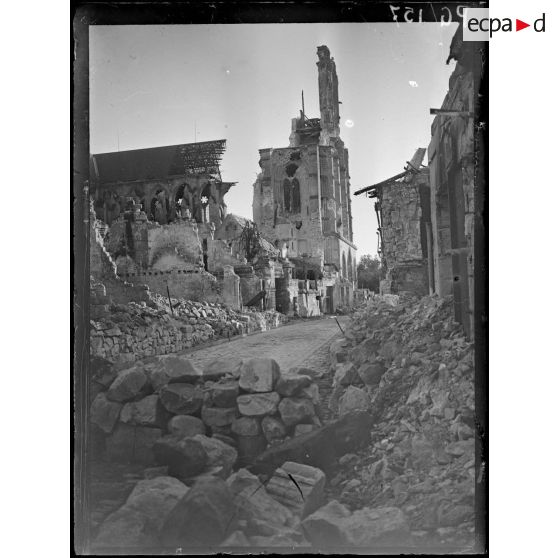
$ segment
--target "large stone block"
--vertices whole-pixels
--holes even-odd
[[[337,463],[337,458],[360,447],[370,441],[370,432],[372,424],[372,418],[367,412],[357,412],[349,414],[314,431],[285,441],[280,444],[269,448],[257,458],[249,469],[256,474],[271,475],[276,468],[280,466],[286,461],[291,461],[315,466],[327,472]]]
[[[207,380],[217,380],[226,375],[229,375],[236,379],[240,377],[242,362],[241,358],[233,357],[228,358],[219,358],[211,361],[203,368],[203,377]]]
[[[189,489],[186,485],[174,477],[164,476],[159,476],[154,478],[139,481],[134,488],[128,497],[125,506],[136,509],[146,515],[149,519],[152,527],[156,533],[162,527],[166,517],[172,509],[187,493]]]
[[[232,432],[240,436],[256,436],[262,433],[260,419],[255,417],[251,417],[244,416],[242,417],[236,418],[232,424]]]
[[[240,388],[249,393],[258,393],[269,392],[273,390],[280,376],[280,370],[279,366],[275,360],[267,358],[254,358],[243,361],[239,381]]]
[[[192,438],[179,438],[171,435],[167,435],[157,441],[153,448],[154,455],[158,463],[169,467],[169,474],[182,478],[188,478],[200,474],[205,468],[208,461],[207,453],[200,442]]]
[[[202,420],[196,417],[188,415],[177,415],[170,420],[167,427],[170,434],[183,438],[188,437],[193,437],[198,434],[206,435],[206,427]]]
[[[201,416],[204,423],[211,428],[216,427],[223,427],[231,425],[238,415],[237,406],[229,408],[207,407],[203,406],[201,413]]]
[[[203,402],[203,393],[201,389],[188,383],[172,383],[163,387],[160,392],[160,399],[163,406],[170,412],[174,414],[193,414],[199,411]]]
[[[346,507],[333,500],[305,519],[302,524],[305,534],[312,543],[317,546],[330,546],[379,547],[404,547],[409,538],[409,527],[405,516],[399,508],[364,508],[351,514]]]
[[[118,419],[122,407],[122,403],[115,402],[108,400],[105,393],[99,393],[92,403],[90,410],[90,420],[106,433],[111,433]]]
[[[310,542],[316,546],[323,547],[334,546],[332,547],[347,546],[350,542],[349,535],[346,528],[346,521],[351,517],[351,511],[336,500],[332,500],[309,516],[305,518],[302,524],[303,531]]]
[[[307,387],[311,384],[312,380],[310,376],[289,374],[282,374],[277,382],[275,390],[282,396],[289,397],[299,395],[303,388]]]
[[[261,434],[256,436],[237,436],[237,445],[239,457],[239,463],[242,465],[251,465],[261,453],[265,451],[268,443],[264,435]]]
[[[379,384],[382,377],[386,371],[385,365],[381,361],[377,360],[379,361],[367,362],[360,366],[358,370],[358,374],[361,379],[365,385],[371,387],[375,387]]]
[[[368,394],[363,390],[354,386],[349,386],[339,400],[339,415],[342,416],[355,411],[365,411],[369,409],[371,403]]]
[[[296,425],[296,424],[307,421],[311,421],[315,415],[313,403],[309,399],[299,398],[283,398],[278,406],[279,413],[283,422],[287,427]]]
[[[235,501],[239,520],[247,522],[247,531],[250,536],[257,535],[268,535],[282,532],[295,526],[297,521],[291,510],[269,494],[258,478],[244,469],[240,469],[226,480],[235,496]]]
[[[258,417],[262,417],[266,415],[271,415],[277,412],[280,399],[279,394],[275,392],[271,392],[267,393],[254,393],[237,396],[237,403],[239,411],[243,416]]]
[[[138,367],[134,367],[121,371],[111,385],[107,393],[107,398],[112,401],[120,402],[124,402],[132,400],[150,388],[148,377],[142,369]]]
[[[93,356],[90,360],[90,378],[95,382],[103,386],[105,389],[109,387],[115,379],[117,375],[117,371],[115,368],[113,363],[104,358]]]
[[[330,359],[334,364],[338,363],[342,363],[346,361],[348,356],[348,348],[350,345],[346,339],[340,339],[332,342],[329,349],[330,353]]]
[[[380,348],[380,342],[376,339],[372,338],[368,338],[363,341],[354,348],[349,352],[349,359],[357,366],[363,363],[374,359],[376,354]]]
[[[354,364],[350,362],[346,362],[341,364],[337,364],[335,368],[335,372],[333,380],[333,386],[347,386],[352,384],[360,380],[357,370]]]
[[[315,467],[293,462],[285,462],[280,468],[276,469],[274,474],[265,487],[271,496],[291,510],[298,517],[303,518],[317,510],[324,503],[324,489],[326,477],[323,471]]]
[[[314,406],[319,405],[320,401],[320,396],[319,387],[316,383],[312,383],[300,391],[299,397],[304,398],[311,400]]]
[[[281,440],[285,438],[287,434],[287,429],[284,423],[280,420],[274,417],[269,416],[265,416],[262,420],[262,429],[266,439],[270,442],[277,440]]]
[[[113,514],[107,518],[100,528],[99,539],[110,546],[121,546],[122,538],[126,538],[125,529],[130,520],[137,519],[136,513],[126,514],[122,513],[126,509],[141,514],[144,519],[144,530],[150,537],[156,537],[167,516],[181,498],[188,492],[189,488],[177,479],[169,476],[160,476],[151,479],[139,481],[135,486],[119,514]],[[137,537],[137,532],[132,531],[133,535]],[[139,540],[133,541],[141,543],[141,536]]]
[[[218,545],[237,529],[236,508],[232,491],[222,479],[214,477],[199,480],[181,500],[175,506],[167,518],[160,532],[160,539],[164,546],[186,549]]]
[[[229,445],[213,437],[209,437],[202,435],[197,435],[192,438],[201,443],[208,457],[207,463],[207,467],[211,468],[218,467],[221,469],[219,476],[225,480],[232,472],[233,467],[237,460],[238,455],[236,450]]]
[[[233,407],[236,403],[236,399],[239,392],[239,386],[237,381],[225,381],[213,384],[209,390],[212,402],[217,407],[227,408],[228,407]]]
[[[405,547],[409,539],[409,526],[404,513],[399,508],[393,507],[386,507],[384,508],[365,508],[355,511],[348,522],[346,522],[346,527],[349,534],[349,540],[352,545],[359,547],[376,547],[380,546],[397,547]]]
[[[110,549],[117,548],[126,549],[127,552],[136,553],[141,553],[141,549],[153,547],[157,546],[158,542],[156,533],[150,532],[147,526],[148,522],[146,515],[139,510],[123,506],[115,512],[108,516],[101,526],[93,545],[94,555],[98,551],[102,554],[111,554]]]
[[[140,426],[164,427],[168,416],[160,403],[159,398],[156,394],[152,394],[138,401],[127,403],[123,406],[120,416],[121,422]]]
[[[190,360],[184,357],[173,355],[162,355],[150,357],[143,362],[145,370],[155,390],[159,389],[163,386],[170,383],[195,383],[199,381],[203,378],[202,373]]]

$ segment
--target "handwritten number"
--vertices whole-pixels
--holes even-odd
[[[441,11],[446,10],[448,15],[447,18],[442,14],[440,20],[442,26],[448,25],[451,23],[452,19],[452,15],[450,9],[446,6],[445,6],[441,8]]]

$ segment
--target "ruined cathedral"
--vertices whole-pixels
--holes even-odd
[[[353,238],[348,161],[348,151],[340,137],[339,120],[338,80],[335,63],[327,46],[319,46],[317,54],[320,118],[308,118],[302,109],[298,118],[292,118],[292,129],[288,147],[263,149],[259,150],[261,171],[254,186],[253,210],[254,220],[263,236],[272,242],[292,264],[295,277],[302,279],[321,279],[325,284],[326,311],[333,311],[335,305],[351,303],[356,277],[356,247],[353,243]]]
[[[289,147],[260,150],[261,172],[254,186],[253,221],[228,213],[225,197],[236,183],[224,181],[221,176],[220,161],[226,146],[225,140],[149,148],[91,155],[90,163],[92,233],[91,240],[92,268],[92,276],[111,288],[112,296],[124,302],[146,289],[164,296],[224,304],[235,309],[250,307],[260,310],[276,310],[286,315],[307,317],[331,313],[352,303],[356,279],[356,248],[353,241],[347,150],[339,136],[338,84],[335,63],[326,46],[319,46],[318,51],[320,118],[307,118],[303,110],[293,122]],[[126,281],[126,289],[118,281]]]

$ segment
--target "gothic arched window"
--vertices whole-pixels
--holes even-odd
[[[299,213],[301,209],[300,190],[300,185],[298,179],[294,178],[292,181],[292,209],[293,213]]]
[[[286,177],[283,182],[284,207],[285,211],[290,212],[291,210],[292,191],[291,183]]]

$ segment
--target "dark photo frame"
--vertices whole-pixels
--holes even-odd
[[[465,546],[458,537],[453,541],[450,536],[459,531],[451,519],[439,520],[448,508],[439,503],[436,520],[423,522],[429,527],[414,527],[415,537],[435,537],[441,541],[448,532],[449,542],[435,546],[428,544],[415,546],[406,542],[398,546],[393,542],[376,546],[339,545],[334,541],[302,547],[237,546],[233,548],[220,547],[222,540],[216,539],[215,544],[186,546],[178,544],[154,545],[149,537],[145,537],[143,545],[99,545],[95,543],[101,519],[91,520],[92,504],[98,496],[103,480],[92,464],[97,451],[99,432],[98,426],[92,427],[90,418],[91,404],[100,392],[104,393],[114,380],[130,363],[103,357],[93,362],[95,352],[92,347],[91,329],[98,318],[97,312],[112,312],[112,306],[127,303],[110,299],[102,285],[92,292],[91,281],[96,272],[92,270],[91,261],[98,256],[92,250],[95,232],[91,208],[109,207],[96,202],[101,199],[100,191],[127,182],[136,184],[152,178],[153,169],[164,159],[168,176],[172,178],[180,173],[169,170],[177,160],[182,164],[188,159],[193,174],[204,172],[213,178],[197,185],[182,184],[180,192],[175,188],[162,202],[158,202],[159,191],[154,190],[136,207],[119,207],[115,211],[115,221],[121,215],[122,238],[126,239],[135,234],[134,216],[143,213],[150,222],[159,220],[160,227],[170,226],[174,219],[193,219],[201,229],[226,215],[221,201],[235,183],[226,181],[219,171],[220,158],[225,148],[218,140],[183,145],[174,153],[158,151],[146,145],[144,149],[131,150],[129,168],[124,168],[122,160],[110,159],[114,153],[92,154],[90,147],[90,27],[97,26],[141,25],[177,25],[226,24],[233,25],[258,24],[281,25],[295,24],[389,23],[395,26],[423,23],[458,23],[462,21],[464,7],[488,7],[488,3],[468,2],[429,3],[423,2],[304,2],[271,3],[267,2],[175,2],[167,3],[143,2],[128,3],[118,2],[75,2],[72,7],[71,19],[72,111],[72,158],[73,294],[73,427],[71,434],[73,442],[73,550],[77,555],[100,554],[176,554],[236,552],[257,553],[288,553],[393,554],[401,553],[424,554],[432,553],[441,554],[450,553],[485,554],[488,548],[488,335],[487,327],[488,299],[488,120],[488,52],[487,43],[464,42],[460,37],[461,26],[457,29],[447,53],[449,63],[456,65],[445,90],[440,91],[439,103],[429,109],[432,116],[431,143],[414,153],[400,153],[401,169],[394,169],[394,174],[378,180],[373,185],[354,184],[344,205],[366,204],[370,220],[378,223],[379,257],[384,273],[380,281],[389,301],[399,300],[405,309],[421,296],[449,300],[445,317],[464,339],[464,343],[474,348],[474,364],[469,372],[471,383],[474,377],[474,409],[471,415],[462,417],[461,421],[473,433],[464,438],[456,433],[454,443],[474,439],[474,482],[474,495],[453,503],[451,494],[444,497],[452,504],[451,513],[465,513],[463,521],[469,526],[469,537]],[[315,261],[305,240],[291,247],[281,245],[281,236],[265,238],[263,225],[259,222],[255,229],[246,220],[232,222],[236,236],[230,236],[230,243],[236,242],[250,257],[234,266],[232,274],[243,278],[242,273],[246,273],[246,284],[253,279],[258,285],[245,292],[242,307],[268,309],[311,323],[312,315],[302,315],[303,297],[315,291],[314,303],[320,315],[329,315],[337,333],[357,336],[349,339],[350,348],[341,349],[348,354],[363,340],[350,322],[349,310],[344,309],[348,300],[357,301],[356,290],[362,291],[360,303],[367,304],[369,295],[355,282],[354,287],[337,295],[337,287],[324,287],[321,292],[317,286],[333,274],[339,274],[352,279],[357,274],[357,259],[350,250],[338,257],[338,265],[321,265]],[[293,238],[305,231],[304,213],[303,181],[293,177],[299,164],[296,153],[287,163],[284,177],[279,181],[273,170],[266,174],[267,157],[273,158],[272,150],[261,144],[260,155],[260,168],[263,178],[259,178],[263,193],[263,180],[278,181],[283,197],[269,216],[270,228],[283,227],[281,211],[303,215],[295,221]],[[417,221],[416,248],[421,264],[399,265],[396,255],[390,261],[390,215],[403,204],[396,194],[398,188],[412,193],[411,203],[420,208],[421,216]],[[153,256],[152,250],[143,268],[138,266],[125,273],[118,267],[119,287],[138,290],[138,284],[148,284],[166,306],[168,316],[173,320],[180,311],[178,297],[168,286],[157,291],[158,274],[171,273],[164,268],[152,266]],[[388,420],[377,412],[358,416],[354,423],[346,419],[334,427],[325,419],[319,425],[324,431],[315,448],[310,436],[307,448],[321,456],[328,440],[339,440],[343,437],[360,437],[363,427],[367,433],[379,423]],[[330,124],[324,116],[328,109],[321,112],[321,119],[309,119],[304,112],[304,96],[298,128],[293,128],[293,134],[300,136],[286,150],[310,142],[317,143],[325,128],[338,146],[338,114],[333,113]],[[199,259],[188,261],[180,271],[179,282],[185,276],[191,277],[198,269],[213,273],[220,284],[226,283],[230,265],[212,268],[208,244],[212,247],[213,231],[200,245]],[[268,253],[274,253],[285,274],[278,282],[274,271],[255,275],[248,270],[262,244]],[[347,244],[352,246],[352,227],[358,227],[357,223],[349,225],[340,208],[338,213],[331,213],[331,238],[347,237]],[[131,491],[132,484],[128,483],[105,499],[115,504],[108,503],[104,509],[104,519],[122,505]],[[131,244],[124,241],[123,247],[111,247],[107,252],[116,262],[117,256],[138,263],[139,243]],[[278,293],[286,281],[301,283],[298,297],[280,299]],[[231,336],[247,336],[250,332],[241,323],[236,331],[223,329],[220,342],[230,343]],[[254,465],[253,472],[269,481],[277,467],[289,460],[284,459],[270,468],[263,465],[259,469]],[[433,417],[435,422],[454,420],[453,410],[457,418],[459,412],[446,403],[447,414]],[[456,456],[438,456],[439,461],[434,457],[433,471],[439,471]],[[316,210],[323,217],[330,209],[320,189],[321,202],[316,198]],[[337,83],[334,63],[324,70],[324,80]],[[211,297],[202,285],[200,298],[219,305],[223,299]],[[318,63],[322,62],[322,54],[326,60],[323,64],[330,64],[329,51],[325,52],[320,44],[318,51]],[[121,399],[118,404],[135,402],[146,395],[138,391],[135,397]],[[416,362],[404,364],[399,363],[401,368],[413,366],[418,370],[422,365],[418,363],[423,355],[418,354]],[[356,450],[349,449],[332,458],[335,462],[344,455],[354,455]],[[446,364],[430,371],[438,378],[446,368]],[[129,473],[125,465],[120,464],[113,467],[124,475]],[[334,160],[343,159],[344,148],[342,144]],[[385,315],[391,315],[390,303],[383,302]],[[271,452],[269,462],[276,459],[272,445],[266,450]],[[300,487],[287,470],[286,474],[303,495]],[[276,282],[272,290],[265,286],[265,280]],[[97,481],[96,494],[92,495],[92,480]],[[103,183],[100,177],[102,173],[112,176]],[[133,522],[126,527],[131,532],[137,527]],[[291,249],[291,261],[282,251]],[[472,99],[472,107],[465,104],[466,97]],[[188,201],[188,187],[192,193],[192,202]],[[341,302],[333,304],[334,296],[339,296]],[[337,309],[347,315],[337,318]],[[169,253],[161,251],[159,255],[170,258]],[[137,249],[138,253],[130,253],[131,245]],[[417,292],[411,292],[418,284],[422,285]],[[145,476],[158,475],[156,469]],[[105,471],[113,471],[112,466],[107,464]],[[156,208],[165,215],[159,219]],[[421,472],[423,484],[428,475]],[[474,514],[465,515],[470,508],[474,510]],[[115,443],[123,446],[127,443],[120,440]],[[313,207],[309,202],[308,211],[309,216]],[[393,231],[400,225],[393,221]],[[300,249],[300,254],[292,255],[295,249]],[[315,179],[320,183],[321,170]],[[399,314],[393,314],[393,320],[398,319]],[[404,475],[404,465],[398,475]],[[333,478],[326,475],[328,484]],[[318,148],[314,156],[321,156]],[[102,515],[97,506],[98,518]],[[155,469],[150,462],[148,469]],[[273,159],[270,169],[276,164]],[[138,436],[137,429],[132,436]],[[141,357],[149,358],[147,353]],[[437,170],[432,172],[434,164]],[[293,436],[289,442],[297,439]]]

